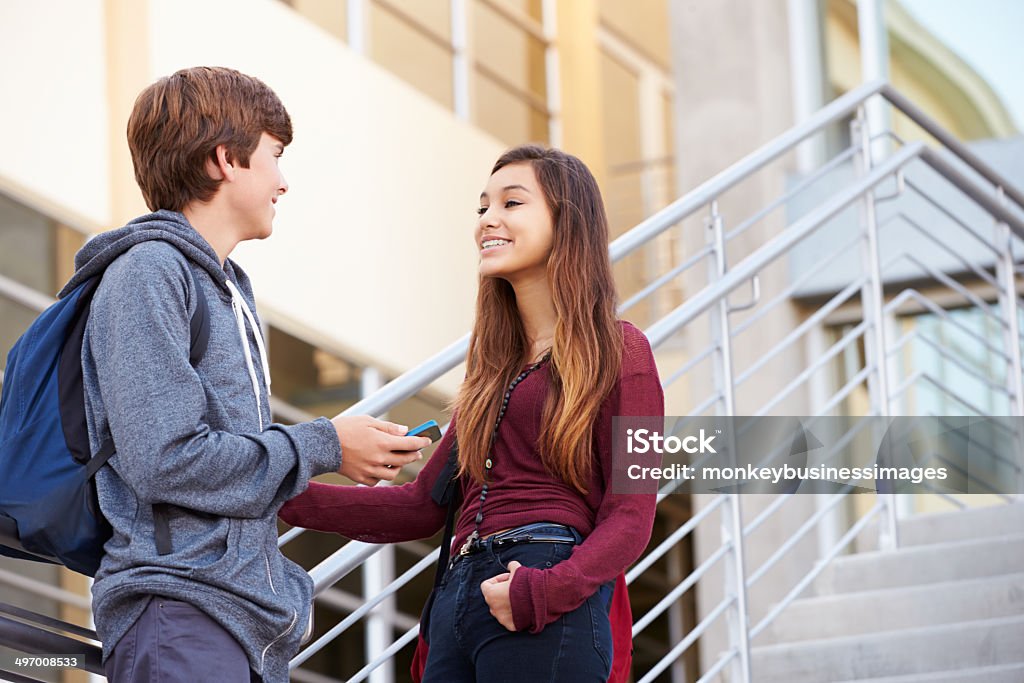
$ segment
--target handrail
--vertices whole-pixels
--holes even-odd
[[[52,297],[48,296],[29,286],[0,274],[0,295],[13,301],[35,312],[40,313],[44,311],[57,300]]]
[[[81,668],[92,673],[103,674],[100,648],[96,645],[62,635],[0,615],[0,645],[28,653],[63,653],[83,656],[84,662]]]
[[[795,126],[700,185],[614,241],[609,248],[613,261],[622,258],[730,189],[749,176],[787,152],[806,138],[832,123],[841,120],[856,110],[862,102],[882,89],[884,81],[878,81],[860,86],[835,100],[802,123]]]
[[[350,541],[315,567],[308,572],[314,582],[314,596],[318,595],[363,563],[367,559],[382,549],[384,545],[371,544],[358,541]]]
[[[969,179],[941,156],[930,148],[926,147],[922,157],[925,162],[959,189],[988,211],[991,215],[1010,226],[1018,237],[1024,239],[1024,220],[1007,209],[996,197],[988,195],[980,188],[974,180]],[[1020,192],[1015,189],[1011,192],[1006,189],[1010,185],[999,185],[1008,196],[1020,196]]]
[[[1003,188],[1006,195],[1024,210],[1024,194],[1014,186],[1006,183],[1004,178],[981,159],[965,145],[950,134],[912,102],[890,84],[884,83],[880,92],[887,100],[944,146],[952,151],[983,177],[995,186]]]
[[[93,630],[86,628],[44,615],[35,613],[29,610],[5,603],[0,603],[0,614],[4,614],[35,623],[36,625],[80,636],[94,641],[99,642],[98,634]]]
[[[727,597],[708,613],[706,617],[679,643],[675,645],[671,651],[641,679],[639,683],[646,683],[652,681],[694,643],[725,611],[735,600]]]
[[[728,270],[715,284],[704,288],[648,329],[647,334],[652,346],[657,347],[685,325],[706,311],[722,297],[732,292],[770,263],[780,257],[806,236],[816,230],[827,221],[859,199],[864,193],[877,185],[894,172],[922,154],[925,143],[915,142],[892,155],[870,173],[792,225],[784,232],[777,235],[752,254]]]
[[[341,414],[345,415],[367,414],[377,416],[382,414],[398,403],[412,396],[464,361],[468,348],[470,334],[467,333],[444,349],[414,368],[404,373],[388,383],[368,397],[356,403]]]
[[[884,507],[882,502],[878,502],[867,511],[840,539],[825,555],[815,568],[802,579],[787,595],[783,600],[776,604],[768,614],[756,625],[751,629],[750,638],[754,638],[775,619],[788,604],[806,589],[838,554],[844,548],[851,542]]]

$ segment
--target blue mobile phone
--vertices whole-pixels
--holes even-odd
[[[433,443],[437,441],[442,437],[440,427],[435,420],[429,420],[422,424],[409,430],[405,436],[425,436],[430,438]]]

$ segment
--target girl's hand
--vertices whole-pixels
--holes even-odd
[[[510,600],[510,584],[513,576],[521,564],[515,560],[508,564],[509,572],[498,575],[481,583],[481,590],[491,613],[501,625],[510,631],[515,631]]]

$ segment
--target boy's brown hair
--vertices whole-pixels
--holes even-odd
[[[230,160],[248,169],[250,157],[257,147],[262,133],[266,132],[287,146],[292,141],[292,127],[290,117],[276,94],[260,80],[231,69],[219,67],[193,67],[160,79],[141,92],[136,101],[128,123],[128,139],[137,181],[150,210],[165,209],[179,211],[193,201],[209,201],[215,194],[221,181],[210,177],[206,169],[206,159],[216,160],[216,147],[225,144]]]

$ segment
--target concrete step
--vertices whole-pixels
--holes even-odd
[[[899,526],[901,546],[910,546],[1020,534],[1024,533],[1024,503],[1006,503],[939,513],[923,514],[900,520]],[[877,522],[861,535],[858,541],[862,550],[876,550]]]
[[[833,595],[796,600],[772,623],[765,642],[785,642],[846,636],[1004,617],[1024,615],[1024,572],[964,580],[932,583]]]
[[[815,582],[815,594],[819,596],[944,582],[1024,572],[1024,532],[1017,535],[905,547],[895,551],[872,551],[838,558],[824,570]]]
[[[854,681],[891,676],[921,675],[967,669],[1024,664],[1024,615],[1006,618],[942,625],[908,631],[888,631],[863,635],[813,640],[754,648],[752,652],[753,679],[757,682],[818,683],[825,681]]]
[[[1012,665],[976,668],[892,677],[865,679],[861,679],[856,683],[1021,683],[1024,679],[1024,664],[1014,664]],[[853,683],[850,681],[842,681],[841,683]]]

